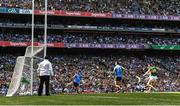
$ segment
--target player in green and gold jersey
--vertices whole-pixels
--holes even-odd
[[[158,78],[157,75],[157,69],[159,69],[155,66],[149,65],[148,68],[148,70],[143,76],[149,75],[148,80],[146,85],[148,88],[148,92],[150,92],[153,88],[156,92],[158,90],[154,87]]]

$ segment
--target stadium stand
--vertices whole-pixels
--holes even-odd
[[[83,11],[101,13],[109,12],[113,13],[130,14],[138,14],[157,15],[165,15],[163,16],[170,15],[177,15],[177,17],[180,13],[180,9],[179,11],[180,6],[180,2],[179,4],[178,0],[165,0],[167,1],[161,0],[150,0],[152,1],[146,0],[57,0],[48,0],[48,9],[51,10],[58,10],[77,11]],[[12,0],[14,1],[8,0],[1,0],[0,6],[2,7],[21,8],[26,9],[30,9],[31,7],[31,1],[29,0]],[[35,0],[36,3],[35,4],[36,9],[39,9],[44,10],[44,1],[39,0]]]
[[[67,34],[58,35],[54,35],[52,34],[48,35],[48,37],[47,41],[53,43],[59,42],[66,43],[83,43],[100,44],[148,44],[165,45],[176,45],[180,44],[180,37],[178,36],[165,36],[167,37],[161,36],[150,35],[148,36],[127,35],[105,34],[97,34],[79,33],[65,33]],[[0,34],[0,41],[4,41],[21,42],[29,42],[31,39],[31,35],[25,35],[10,33],[6,33],[8,34]],[[38,35],[36,36],[35,37],[35,41],[39,42],[43,42],[43,37],[42,35]]]
[[[74,92],[73,86],[66,86],[71,81],[75,71],[80,70],[83,72],[83,79],[81,87],[81,90],[85,92],[93,92],[97,93],[106,92],[115,92],[113,75],[110,74],[113,69],[115,61],[120,61],[122,66],[126,67],[123,90],[129,92],[143,92],[145,85],[142,75],[147,71],[147,65],[151,63],[159,67],[157,86],[159,92],[173,92],[180,91],[180,85],[179,81],[180,77],[180,60],[179,49],[174,51],[170,51],[163,53],[162,52],[160,47],[155,54],[152,49],[145,50],[141,49],[137,52],[136,52],[127,48],[123,49],[117,51],[123,51],[123,53],[119,52],[115,53],[116,51],[112,49],[106,50],[102,49],[85,49],[87,51],[82,53],[83,49],[77,52],[72,50],[71,48],[65,49],[56,48],[54,51],[48,54],[52,63],[55,74],[51,83],[51,90],[54,94],[61,93],[70,93]],[[179,38],[180,29],[179,22],[175,21],[160,21],[157,17],[156,21],[146,20],[127,19],[129,18],[121,19],[111,19],[106,17],[102,18],[82,17],[75,17],[71,16],[48,16],[48,34],[47,43],[81,43],[88,44],[86,43],[95,44],[135,44],[158,45],[177,45],[178,48],[180,44],[180,36]],[[111,13],[111,15],[118,14],[149,15],[152,16],[180,16],[180,4],[179,0],[48,0],[48,10],[70,11],[74,12]],[[0,13],[0,41],[20,42],[31,42],[31,15],[26,14]],[[22,47],[14,46],[16,47],[0,47],[0,95],[5,95],[7,91],[13,72],[12,72],[17,58],[22,52]],[[10,9],[8,8],[31,9],[31,4],[32,0],[0,0],[0,7]],[[44,17],[40,15],[35,16],[35,42],[39,42],[43,43],[43,34],[42,30],[44,22]],[[35,0],[35,10],[44,10],[44,0]],[[85,31],[81,31],[82,27],[78,26],[82,26],[88,29],[95,27],[91,33]],[[116,28],[117,26],[121,31],[105,31],[111,29]],[[142,81],[143,82],[138,83],[136,76],[140,76]],[[68,28],[79,28],[79,31],[73,30],[69,30]],[[34,91],[37,91],[38,85],[34,86]],[[130,33],[126,33],[126,29],[131,29]],[[88,53],[92,51],[102,51],[103,52]],[[145,32],[148,30],[154,31],[153,33]],[[19,50],[8,50],[10,48],[14,48]],[[69,53],[60,53],[64,50]],[[104,29],[102,31],[98,29],[98,28]],[[62,29],[66,27],[66,31]],[[59,54],[52,54],[57,52]],[[132,32],[137,30],[137,32]]]

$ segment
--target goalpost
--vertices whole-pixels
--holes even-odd
[[[43,46],[30,46],[26,48],[26,51],[24,56],[18,56],[18,59],[17,57],[16,62],[12,78],[11,79],[11,83],[10,83],[8,91],[6,96],[20,95],[33,94],[33,86],[34,86],[38,85],[35,83],[38,81],[37,76],[37,72],[36,70],[38,65],[37,64],[43,60],[43,52],[42,52],[44,48]],[[32,60],[33,58],[33,65],[31,65],[32,61]],[[34,68],[32,70],[32,67],[36,67]],[[33,49],[33,54],[32,51],[32,47]],[[33,73],[36,73],[34,76]],[[32,80],[33,77],[33,82]]]
[[[31,46],[27,47],[26,50],[26,51],[24,56],[20,56],[17,58],[14,70],[13,75],[11,79],[11,82],[9,86],[8,91],[6,95],[6,96],[21,95],[26,95],[28,94],[33,95],[33,90],[36,90],[37,92],[37,84],[38,80],[37,77],[37,72],[36,70],[38,65],[37,64],[42,61],[42,59],[46,56],[47,52],[47,3],[48,5],[47,0],[45,0],[45,10],[44,27],[44,44],[41,46],[34,46],[34,9],[34,0],[32,0],[32,21],[31,38]],[[35,85],[35,89],[34,87]]]

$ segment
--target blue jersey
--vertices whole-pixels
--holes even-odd
[[[120,65],[116,65],[114,68],[114,71],[115,77],[122,77],[122,67]]]
[[[76,84],[80,84],[82,76],[79,74],[75,74],[73,82],[78,83]]]

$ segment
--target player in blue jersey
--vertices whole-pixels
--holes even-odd
[[[73,77],[73,84],[75,89],[78,94],[79,92],[79,86],[81,82],[82,76],[81,72],[79,71],[76,73],[75,74]]]
[[[123,71],[125,68],[117,64],[119,63],[115,62],[115,66],[113,72],[115,76],[115,86],[118,90],[117,89],[117,93],[120,92],[122,80]]]

